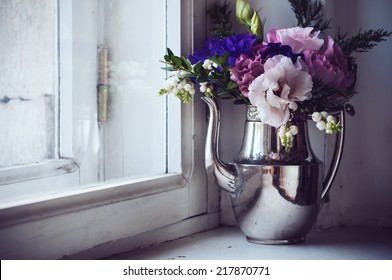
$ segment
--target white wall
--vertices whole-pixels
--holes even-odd
[[[390,164],[392,153],[390,142],[392,134],[392,126],[390,114],[390,105],[392,101],[391,89],[392,85],[391,73],[392,59],[390,52],[392,48],[392,37],[387,42],[383,42],[368,53],[360,54],[358,61],[359,66],[357,88],[359,94],[351,100],[356,109],[356,116],[347,118],[347,135],[344,154],[339,172],[330,195],[331,201],[323,210],[322,215],[318,221],[323,225],[328,226],[340,224],[347,225],[392,226],[392,174]],[[332,0],[327,2],[328,13],[334,18],[335,26],[340,25],[343,32],[356,33],[361,26],[363,30],[383,28],[392,32],[392,20],[391,16],[392,2],[387,0],[356,0],[342,1]]]
[[[352,99],[352,103],[355,107],[357,112],[355,117],[348,116],[346,128],[347,132],[344,154],[338,174],[330,193],[330,200],[321,211],[318,221],[318,227],[327,227],[340,225],[377,226],[392,226],[392,174],[389,161],[392,156],[392,151],[389,140],[392,135],[392,125],[390,121],[390,104],[392,104],[392,95],[389,91],[392,87],[392,82],[390,69],[392,65],[392,57],[387,50],[392,50],[392,39],[382,43],[370,52],[360,55],[358,61],[359,67],[357,89],[359,94]],[[329,17],[333,17],[334,29],[329,31],[332,36],[339,25],[342,31],[355,34],[362,26],[362,30],[384,28],[392,32],[392,19],[389,13],[392,9],[392,2],[385,0],[368,1],[364,0],[353,0],[347,1],[327,0],[326,9]],[[232,105],[230,101],[224,101],[221,106],[222,117],[221,152],[223,160],[230,161],[239,149],[242,137],[244,106]],[[296,24],[295,16],[290,9],[290,4],[285,0],[269,1],[265,0],[249,1],[255,9],[261,9],[261,16],[267,19],[265,29],[290,27]],[[222,205],[223,209],[222,223],[233,224],[228,194],[222,193]],[[319,143],[314,143],[314,148],[320,159],[324,159],[323,140],[319,133],[310,131],[314,141],[316,137]]]

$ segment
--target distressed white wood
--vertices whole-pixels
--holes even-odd
[[[63,191],[55,194],[42,194],[38,196],[13,201],[9,199],[0,204],[0,227],[5,227],[9,225],[21,223],[27,221],[38,220],[45,217],[67,213],[71,211],[81,210],[99,206],[147,196],[179,189],[186,187],[187,182],[181,174],[176,175],[166,175],[156,176],[149,178],[144,178],[141,180],[123,181],[109,184],[86,186],[82,189],[77,189],[66,192]],[[178,192],[184,192],[183,189]]]
[[[75,172],[79,168],[74,161],[70,159],[59,159],[57,160],[50,160],[42,162],[35,164],[22,165],[5,168],[0,169],[0,181],[2,185],[12,184],[13,183],[23,181],[28,181],[45,177],[56,176],[62,174]]]
[[[255,260],[259,264],[268,262],[260,260],[300,260],[308,265],[305,260],[386,260],[390,261],[392,257],[392,250],[388,250],[392,241],[392,228],[365,228],[357,227],[335,228],[311,232],[307,237],[306,242],[293,245],[261,245],[248,242],[239,228],[231,227],[222,227],[216,229],[169,242],[114,256],[107,259],[117,260],[225,260],[225,266],[236,266],[238,260],[248,261]],[[277,269],[288,269],[279,263]]]
[[[193,234],[196,230],[199,232],[207,231],[216,228],[219,220],[219,214],[215,212],[215,213],[197,216],[161,228],[119,240],[101,245],[76,254],[65,257],[67,259],[98,259],[107,258],[113,256],[115,259],[117,256],[121,258],[122,253],[123,253],[140,249],[142,250],[152,244],[157,244],[176,239]]]
[[[0,240],[2,244],[0,255],[1,259],[53,259],[60,258],[65,255],[71,255],[99,245],[142,233],[143,232],[155,229],[186,219],[189,215],[188,204],[178,197],[182,196],[181,192],[165,192],[146,197],[93,207],[86,209],[52,216],[19,224],[6,226],[0,230]],[[191,231],[197,232],[201,228],[193,227]],[[186,188],[182,188],[182,192],[187,192]],[[75,206],[80,206],[75,200]]]
[[[73,1],[58,1],[59,8],[58,23],[58,44],[59,49],[58,66],[59,70],[58,85],[59,92],[58,93],[59,102],[57,102],[59,107],[59,123],[58,132],[59,157],[66,157],[70,158],[74,156],[72,144],[73,142],[73,68],[73,20],[72,16],[73,14],[72,9]]]
[[[161,52],[166,53],[166,48],[170,48],[175,53],[187,56],[191,53],[188,49],[192,47],[192,43],[188,41],[193,37],[192,32],[190,33],[182,32],[187,35],[182,35],[181,30],[186,30],[187,26],[192,26],[193,23],[182,16],[188,15],[192,12],[191,7],[185,7],[188,5],[187,1],[173,0],[167,0],[166,13],[167,29],[169,32],[166,38],[166,44],[165,49]],[[166,100],[167,111],[167,168],[168,172],[176,172],[181,170],[181,152],[182,150],[180,145],[181,129],[182,129],[181,124],[181,104],[178,99],[173,96],[169,96]],[[188,42],[181,43],[183,40]],[[169,71],[166,76],[170,75]],[[162,60],[161,56],[158,60]],[[165,64],[161,64],[162,67]]]

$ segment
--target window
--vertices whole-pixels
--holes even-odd
[[[48,12],[55,21],[40,23],[53,26],[59,37],[58,41],[52,40],[55,68],[59,75],[54,77],[55,96],[52,125],[54,148],[44,148],[54,150],[53,154],[22,165],[7,164],[0,171],[0,239],[2,244],[8,244],[1,250],[8,256],[14,254],[35,254],[49,258],[60,256],[172,224],[207,212],[207,191],[202,152],[204,145],[205,122],[203,117],[205,112],[200,100],[195,100],[195,104],[182,105],[173,97],[166,98],[157,96],[158,89],[164,84],[165,72],[161,70],[161,60],[167,46],[179,53],[181,48],[184,55],[191,52],[193,39],[193,1],[167,0],[154,1],[94,0],[79,1],[53,0]],[[99,50],[107,48],[109,72],[108,81],[109,87],[108,122],[99,122],[98,98],[99,84],[99,66],[102,61]],[[37,14],[43,1],[26,1],[27,7],[14,7],[19,13],[26,8]],[[68,232],[90,235],[100,235],[75,242]],[[49,248],[45,245],[44,238],[52,238],[57,241]],[[0,97],[1,106],[7,106],[4,97]],[[33,76],[36,72],[33,66],[29,71]],[[10,236],[15,237],[11,243],[7,241]],[[3,5],[14,5],[12,0]],[[21,30],[26,26],[19,21]],[[48,227],[40,227],[43,222]]]
[[[168,15],[180,14],[180,1],[144,1],[140,2],[117,0],[76,2],[51,0],[41,5],[39,1],[31,1],[24,3],[8,2],[1,11],[3,21],[1,35],[7,43],[3,45],[1,69],[3,73],[1,83],[4,90],[0,99],[0,123],[4,134],[0,141],[2,186],[59,174],[42,173],[60,165],[66,174],[76,172],[71,180],[56,180],[57,187],[52,187],[52,193],[114,181],[137,179],[171,173],[181,173],[181,118],[180,103],[173,98],[158,97],[157,93],[165,78],[166,73],[159,68],[164,65],[160,62],[168,44],[180,52],[180,18],[175,16],[168,20]],[[33,196],[42,191],[31,188],[24,191],[25,196],[28,192]],[[51,192],[48,186],[46,194]],[[15,199],[14,192],[10,198]]]

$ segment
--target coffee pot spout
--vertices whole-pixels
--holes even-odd
[[[209,111],[209,120],[207,134],[206,138],[205,155],[205,163],[207,172],[209,177],[213,180],[224,190],[231,193],[235,192],[236,188],[235,182],[236,177],[236,173],[234,165],[227,164],[221,161],[219,157],[218,148],[218,144],[220,124],[220,114],[218,106],[216,102],[212,98],[208,97],[202,97],[202,100],[208,105]]]

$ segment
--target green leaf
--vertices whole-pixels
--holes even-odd
[[[176,71],[179,69],[171,66],[166,66],[168,67],[161,67],[161,69],[168,71]]]
[[[169,56],[174,56],[173,52],[168,48],[167,47],[167,52]]]
[[[169,55],[165,55],[164,58],[165,61],[167,62],[171,62],[170,56]]]
[[[194,72],[198,75],[202,74],[201,73],[201,69],[202,69],[204,70],[202,66],[202,64],[200,60],[194,67]]]
[[[219,65],[220,65],[220,56],[219,55],[215,55],[214,57],[209,58],[211,61]]]
[[[181,78],[191,78],[195,76],[196,75],[194,75],[191,73],[185,73],[187,74],[182,74],[178,76]]]
[[[200,75],[203,76],[208,77],[208,74],[206,70],[202,67],[201,67],[200,71]]]
[[[223,77],[218,73],[220,72],[214,71],[212,72],[210,72],[210,76],[212,79],[210,80],[219,80]]]
[[[223,66],[227,64],[228,59],[229,55],[228,52],[225,52],[221,58],[220,59],[220,65]]]
[[[223,68],[223,72],[226,73],[230,73],[231,66],[224,66]]]
[[[238,88],[238,84],[232,81],[231,81],[227,84],[227,88],[230,90],[237,88]]]
[[[190,63],[186,57],[182,56],[182,59],[183,63],[182,63],[184,67],[190,71],[192,71],[192,67]]]
[[[208,82],[209,81],[207,77],[199,76],[196,78],[196,83],[200,84],[200,83],[204,82]]]
[[[181,67],[182,65],[182,59],[180,57],[174,55],[170,56],[170,57],[172,61],[176,66]]]

